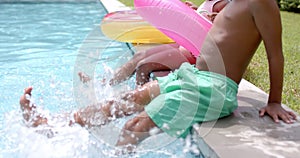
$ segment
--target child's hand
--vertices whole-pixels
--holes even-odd
[[[291,120],[296,120],[296,116],[297,117],[294,113],[290,111],[286,111],[281,105],[280,103],[267,103],[269,104],[261,109],[260,110],[260,114],[259,114],[261,117],[265,115],[265,113],[266,113],[273,118],[273,120],[277,123],[279,123],[279,119],[282,119],[284,122],[289,124],[294,122]]]
[[[187,1],[185,1],[185,4],[191,8],[195,10],[199,9],[198,8],[198,6],[196,6],[193,2]]]

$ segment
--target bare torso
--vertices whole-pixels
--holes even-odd
[[[204,42],[201,52],[201,54],[197,59],[196,67],[201,70],[211,71],[225,75],[233,80],[238,83],[239,83],[252,57],[255,52],[261,41],[261,37],[256,26],[251,13],[250,5],[249,1],[241,0],[234,0],[227,5],[217,16],[207,38],[206,42]],[[215,45],[211,45],[211,41],[214,41]],[[238,29],[242,27],[243,29]]]

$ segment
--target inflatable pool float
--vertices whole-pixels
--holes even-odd
[[[141,16],[139,16],[135,10],[128,10],[124,11],[118,11],[107,14],[103,19],[100,26],[102,31],[104,35],[114,40],[122,42],[135,43],[174,43],[174,41],[157,29],[148,22],[144,20]]]
[[[135,8],[139,15],[165,34],[176,42],[184,47],[188,50],[191,51],[194,56],[198,56],[201,50],[202,44],[208,32],[212,25],[212,23],[202,15],[198,13],[194,10],[189,7],[179,0],[134,0]]]

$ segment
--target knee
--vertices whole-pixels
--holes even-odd
[[[128,121],[123,128],[121,135],[123,139],[124,140],[120,140],[119,145],[125,144],[129,142],[132,144],[135,144],[143,140],[149,136],[150,136],[150,130],[156,126],[149,116],[141,116],[143,117],[138,116]]]
[[[150,68],[152,67],[151,63],[143,63],[139,62],[136,68],[136,71],[137,75],[141,76],[143,78],[149,78],[151,73],[153,70]]]
[[[130,120],[125,124],[123,129],[126,131],[135,133],[147,133],[152,129],[150,128],[156,127],[155,123],[153,122],[149,116],[141,117],[137,116],[139,117],[136,117]]]
[[[149,95],[149,91],[148,87],[143,87],[143,86],[140,88],[136,89],[129,93],[125,94],[122,98],[127,101],[129,101],[138,105],[143,106],[141,107],[143,110],[144,105],[148,104],[151,100],[150,96]]]
[[[137,118],[134,118],[126,122],[123,128],[123,132],[124,131],[132,132],[136,130],[137,129],[135,129],[139,121]]]
[[[151,62],[147,62],[141,61],[137,64],[137,69],[141,71],[150,71],[150,69],[148,68],[152,67],[152,63]]]
[[[123,130],[124,132],[135,133],[135,134],[141,132],[147,132],[147,130],[144,124],[145,124],[143,119],[139,118],[140,117],[136,117],[132,119],[127,122],[126,123],[124,126]]]

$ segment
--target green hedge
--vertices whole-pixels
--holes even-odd
[[[279,2],[280,9],[282,10],[294,12],[300,13],[300,0],[277,0],[277,2]]]

